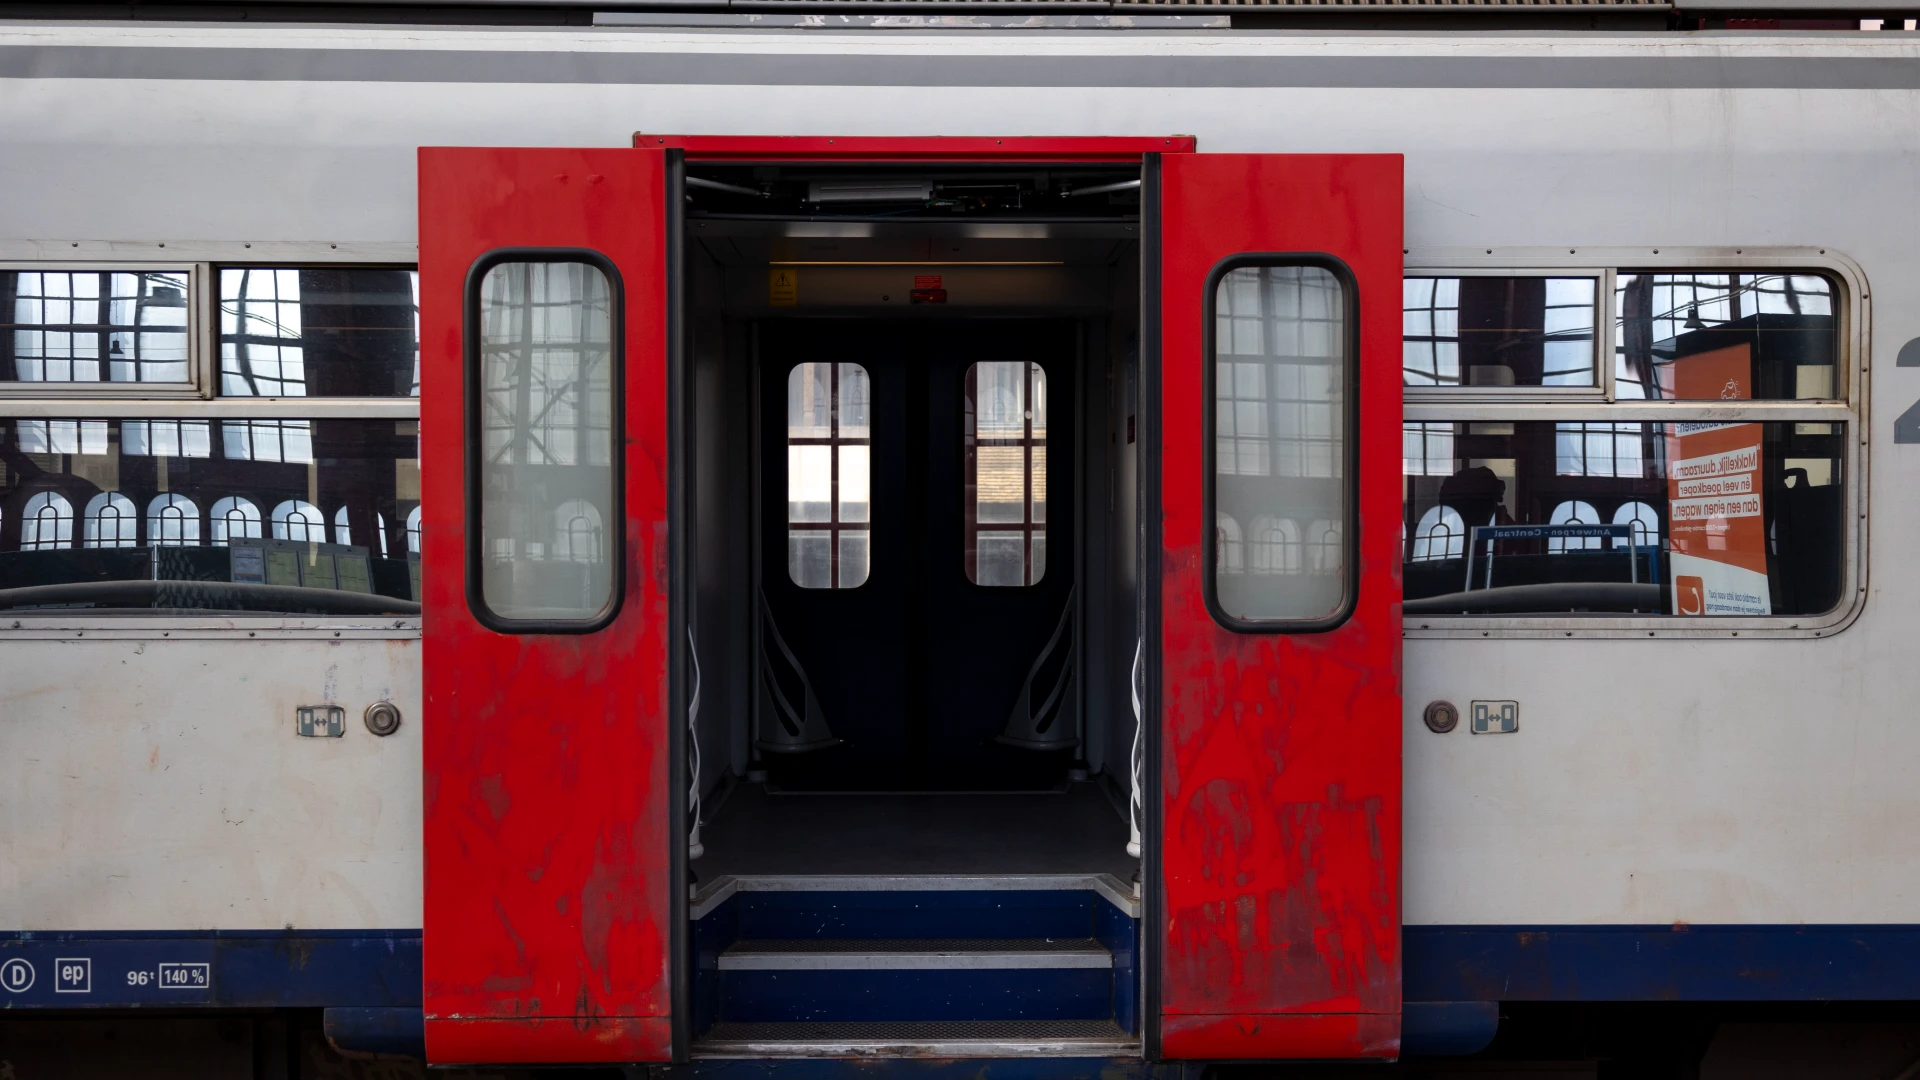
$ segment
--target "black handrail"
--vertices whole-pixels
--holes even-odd
[[[420,603],[381,595],[325,589],[252,583],[136,579],[132,580],[75,582],[0,589],[0,609],[65,608],[151,609],[268,612],[288,614],[413,616],[421,613]]]

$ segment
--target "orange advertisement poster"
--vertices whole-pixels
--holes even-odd
[[[1670,564],[1675,613],[1682,615],[1771,615],[1762,479],[1763,427],[1759,424],[1680,423],[1671,425],[1667,440],[1668,458]],[[1671,366],[1675,397],[1683,399],[1748,400],[1751,396],[1751,349],[1746,343],[1678,359]]]

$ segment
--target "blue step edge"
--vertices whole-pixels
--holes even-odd
[[[326,1008],[323,1013],[323,1034],[332,1048],[344,1056],[352,1058],[400,1058],[425,1061],[424,1010],[419,1008],[373,1007]]]
[[[1139,1032],[1137,992],[1140,923],[1119,906],[1111,889],[1100,887],[1025,888],[1004,890],[907,888],[872,890],[812,889],[762,889],[723,878],[712,884],[718,895],[702,902],[692,923],[693,969],[692,1030],[697,1037],[721,1018],[779,1020],[818,1019],[874,1019],[873,1015],[840,1015],[840,1008],[853,999],[824,1005],[818,1015],[797,1015],[799,988],[786,995],[768,995],[769,978],[722,979],[717,969],[719,954],[735,941],[764,939],[963,938],[1096,938],[1114,957],[1099,1015],[1110,1015],[1129,1035]],[[933,1008],[928,996],[940,997],[942,988],[929,984],[924,993],[901,996],[900,1005],[927,1019],[935,1015],[989,1019],[965,992]],[[774,996],[786,996],[789,1007],[776,1016],[739,997],[745,988],[726,989],[729,984],[759,983],[753,996],[770,1005]],[[1082,1018],[1079,1005],[1045,1013],[1050,1018]],[[999,1019],[1039,1018],[1042,1013],[1015,1008]]]
[[[739,1022],[940,1021],[1095,1020],[1113,1017],[1114,970],[1109,967],[1097,969],[809,970],[758,970],[721,972],[719,1020]]]

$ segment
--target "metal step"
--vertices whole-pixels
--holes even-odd
[[[692,1056],[707,1058],[785,1056],[991,1057],[996,1056],[1111,1056],[1138,1053],[1140,1043],[1110,1020],[1046,1020],[1038,1021],[752,1022],[719,1022],[692,1045]]]
[[[718,969],[722,971],[1112,969],[1112,953],[1093,938],[1076,939],[912,939],[752,940],[736,942],[719,954]]]
[[[1014,893],[1091,892],[1133,919],[1140,918],[1140,900],[1134,895],[1134,885],[1110,873],[1030,875],[1014,874],[988,875],[719,875],[703,878],[690,892],[690,918],[700,920],[737,894],[901,893],[906,892],[965,893]]]

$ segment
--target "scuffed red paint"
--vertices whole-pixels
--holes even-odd
[[[670,1054],[668,965],[667,670],[664,563],[666,488],[666,391],[663,154],[631,150],[426,149],[421,151],[422,413],[425,830],[424,995],[430,1059],[436,1063],[662,1061]],[[464,590],[461,307],[466,270],[482,253],[499,247],[581,247],[601,251],[619,267],[625,298],[625,592],[619,617],[605,630],[585,636],[505,636],[481,628],[467,609]]]
[[[1161,971],[1162,1049],[1168,1058],[1309,1058],[1394,1056],[1400,1003],[1399,898],[1401,779],[1399,578],[1401,163],[1399,156],[1199,155],[1164,158],[1162,264],[1162,848],[1165,923]],[[1205,610],[1202,575],[1206,550],[1202,503],[1202,300],[1209,271],[1230,254],[1265,251],[1332,253],[1352,268],[1360,288],[1359,602],[1349,622],[1325,634],[1238,634],[1222,629]]]
[[[502,1064],[539,1062],[563,1065],[627,1061],[661,1061],[671,1055],[671,1029],[666,1018],[615,1018],[578,1023],[571,1018],[555,1019],[465,1020],[446,1019],[427,1025],[427,1052],[430,1060]]]

